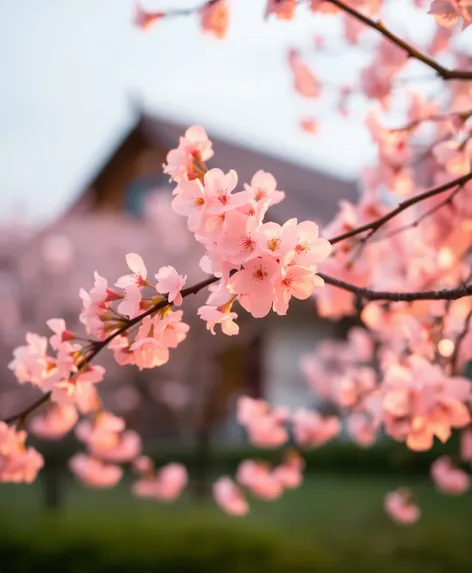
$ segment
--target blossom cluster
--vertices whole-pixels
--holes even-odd
[[[140,477],[133,485],[132,490],[135,495],[139,497],[161,501],[173,501],[179,497],[188,483],[188,475],[184,466],[177,463],[170,463],[162,467],[156,472],[152,460],[145,456],[141,456],[134,461],[134,468]]]
[[[41,455],[34,448],[25,448],[25,442],[27,434],[24,430],[18,430],[9,426],[3,422],[0,422],[0,482],[21,482],[30,483],[35,480],[38,472],[44,465],[44,461]]]
[[[91,414],[89,418],[81,421],[75,429],[76,437],[87,446],[88,454],[78,453],[70,459],[69,466],[78,479],[90,487],[112,487],[122,478],[123,470],[118,464],[129,463],[141,453],[141,438],[134,430],[125,430],[125,421],[109,412],[102,410]]]
[[[304,408],[298,408],[291,413],[287,408],[278,406],[272,407],[263,399],[254,399],[248,396],[241,396],[237,403],[237,420],[245,429],[250,443],[257,447],[274,448],[282,446],[288,442],[290,436],[289,431],[290,427],[296,444],[301,448],[308,449],[319,447],[338,435],[341,429],[341,425],[337,416],[323,416],[315,411]]]
[[[203,128],[195,125],[187,130],[178,147],[169,152],[164,170],[176,184],[172,206],[177,213],[187,217],[189,229],[206,250],[201,262],[202,269],[221,279],[205,305],[199,309],[199,314],[211,331],[218,322],[226,334],[235,334],[239,331],[233,323],[237,315],[230,310],[235,301],[256,318],[264,318],[272,309],[278,314],[285,316],[292,296],[302,300],[308,298],[325,283],[316,273],[318,263],[327,258],[331,250],[331,244],[320,236],[318,227],[315,222],[290,219],[282,225],[264,220],[268,208],[284,199],[284,192],[278,190],[275,178],[267,172],[258,171],[244,189],[237,191],[238,177],[234,169],[226,173],[217,168],[208,169],[206,163],[213,155],[212,144]]]
[[[247,492],[263,500],[270,501],[277,499],[283,494],[284,490],[297,488],[301,485],[304,463],[301,457],[290,451],[282,463],[272,468],[265,462],[247,459],[240,464],[237,470],[235,481],[228,476],[221,476],[213,485],[213,493],[216,502],[224,511],[232,515],[239,516],[247,515],[249,509],[249,504],[246,496],[242,488],[245,488]]]

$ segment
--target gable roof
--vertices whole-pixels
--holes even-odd
[[[355,182],[336,178],[332,175],[308,168],[249,147],[223,139],[213,134],[208,130],[209,137],[212,141],[215,155],[209,162],[210,167],[217,167],[226,172],[233,168],[237,171],[240,184],[249,183],[254,173],[261,169],[275,175],[279,189],[286,192],[286,200],[270,209],[271,220],[282,221],[295,216],[300,220],[310,219],[322,224],[328,223],[335,213],[341,199],[355,201],[357,194]],[[175,148],[188,126],[178,124],[151,114],[141,112],[135,125],[116,147],[105,164],[90,182],[85,191],[73,207],[82,200],[86,204],[86,196],[101,179],[107,170],[117,163],[128,148],[139,142],[153,146],[159,146],[167,150]]]

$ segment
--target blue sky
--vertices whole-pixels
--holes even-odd
[[[139,97],[151,109],[185,124],[199,123],[221,135],[286,156],[296,161],[352,178],[372,152],[367,136],[355,121],[343,119],[331,114],[325,102],[313,103],[299,98],[293,93],[286,63],[286,51],[289,45],[309,50],[316,30],[336,31],[337,23],[331,18],[301,12],[294,22],[263,21],[264,0],[233,0],[231,30],[228,38],[221,43],[201,33],[193,16],[160,22],[150,32],[142,33],[130,24],[134,0],[0,0],[0,61],[4,83],[0,92],[0,217],[4,219],[19,211],[38,220],[52,219],[82,187],[133,121],[131,97]],[[311,61],[318,73],[332,85],[355,78],[361,56],[347,58],[314,56]],[[299,116],[314,114],[326,118],[320,135],[313,139],[297,129]],[[151,9],[191,6],[195,0],[150,0],[142,4]]]

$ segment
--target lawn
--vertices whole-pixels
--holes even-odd
[[[311,475],[300,490],[287,492],[280,501],[268,503],[252,500],[250,514],[244,518],[230,518],[220,512],[211,502],[196,502],[187,496],[172,506],[134,499],[125,486],[105,491],[93,491],[71,484],[64,506],[56,515],[49,515],[43,510],[39,484],[28,486],[0,485],[0,556],[12,565],[1,573],[28,572],[28,567],[16,565],[21,561],[19,554],[30,552],[31,563],[57,563],[53,560],[63,551],[57,565],[67,569],[78,544],[89,557],[82,571],[129,571],[182,571],[249,571],[253,563],[259,563],[257,571],[312,571],[340,573],[346,571],[417,573],[472,573],[472,494],[456,498],[443,496],[424,480],[354,476],[326,475],[318,477]],[[423,511],[422,521],[409,529],[391,524],[382,507],[384,492],[399,485],[414,485]],[[149,570],[139,566],[145,553]],[[114,565],[107,569],[110,552],[114,557]],[[100,558],[91,550],[92,546],[98,548]],[[126,569],[131,553],[133,565]],[[280,565],[281,559],[288,559],[286,566]],[[90,568],[101,561],[97,569]]]

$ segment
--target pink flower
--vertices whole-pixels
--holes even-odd
[[[34,449],[25,447],[25,441],[27,436],[26,432],[22,430],[18,431],[14,428],[0,421],[0,483],[10,482],[17,483],[32,483],[36,478],[39,471],[44,466],[44,461],[41,455]]]
[[[242,425],[248,425],[256,421],[260,416],[264,416],[269,410],[269,404],[263,400],[255,399],[248,396],[240,396],[237,402],[237,415],[236,413],[237,421]]]
[[[171,179],[177,182],[184,181],[189,181],[203,177],[203,163],[213,156],[212,143],[209,139],[203,127],[199,126],[192,126],[186,130],[184,137],[180,138],[179,144],[178,148],[170,151],[167,156],[167,164],[164,164],[164,172],[170,175]]]
[[[127,264],[133,274],[121,276],[116,283],[116,286],[125,290],[124,300],[118,306],[118,312],[132,319],[139,314],[142,297],[141,290],[142,286],[151,286],[147,281],[147,270],[143,260],[137,253],[129,253],[126,257]]]
[[[443,26],[450,27],[456,24],[462,15],[457,0],[433,0],[430,7],[429,13],[433,15],[437,24]]]
[[[51,346],[54,350],[58,350],[58,349],[62,343],[76,339],[75,334],[71,332],[66,330],[66,322],[62,319],[49,319],[46,323],[51,330],[56,334],[50,337],[50,342]]]
[[[141,307],[142,295],[141,290],[139,286],[135,284],[131,284],[125,289],[125,293],[123,301],[118,305],[118,312],[123,315],[131,319],[136,317],[140,313]]]
[[[411,355],[407,360],[407,366],[401,366],[394,364],[387,368],[381,388],[382,394],[381,405],[387,433],[398,440],[406,440],[407,447],[416,451],[424,451],[432,447],[434,435],[444,442],[450,437],[451,428],[460,428],[469,424],[471,420],[470,412],[465,404],[471,397],[471,383],[467,379],[459,377],[447,377],[439,365],[429,363],[428,360],[418,355]]]
[[[433,153],[438,162],[439,162],[450,175],[457,177],[469,173],[471,169],[471,158],[472,154],[470,150],[467,146],[461,145],[459,142],[452,140],[438,143],[433,147]]]
[[[107,462],[118,463],[122,463],[131,461],[139,455],[141,451],[141,440],[139,435],[135,431],[129,430],[125,431],[125,424],[123,419],[115,416],[108,412],[103,411],[96,415],[93,421],[89,420],[82,421],[76,428],[76,434],[78,438],[86,443],[92,456]]]
[[[239,423],[245,427],[248,433],[249,441],[253,444],[262,447],[277,447],[284,444],[288,439],[288,434],[286,429],[283,425],[286,421],[288,417],[286,410],[279,408],[271,408],[268,403],[262,400],[253,399],[247,396],[242,396],[238,399],[237,406],[237,412],[236,416]]]
[[[151,498],[163,501],[173,501],[179,497],[186,486],[188,482],[188,475],[185,467],[177,463],[170,463],[159,470],[155,476],[149,475],[145,475],[133,485],[132,490],[134,494],[140,497]],[[152,469],[152,461],[151,464],[146,463],[146,469],[144,473],[149,473]]]
[[[133,21],[134,25],[144,30],[148,30],[155,22],[165,16],[165,14],[160,12],[150,12],[143,10],[139,3],[137,1],[135,4],[135,13]]]
[[[74,427],[78,420],[78,415],[76,407],[72,405],[67,405],[53,404],[45,414],[39,415],[33,418],[30,423],[30,429],[31,433],[42,439],[49,440],[56,440],[61,438],[66,434]]]
[[[140,474],[148,474],[153,470],[154,466],[152,459],[147,456],[141,455],[133,461],[133,468]]]
[[[246,426],[249,442],[255,446],[267,448],[274,448],[279,447],[286,443],[288,439],[288,433],[286,429],[274,415],[268,414]]]
[[[27,345],[18,347],[13,352],[14,359],[9,363],[8,368],[13,370],[18,382],[23,383],[28,382],[40,387],[48,377],[51,360],[47,354],[47,339],[36,334],[28,332],[26,336]]]
[[[470,476],[462,470],[453,466],[450,458],[446,456],[442,456],[433,463],[431,467],[431,474],[437,488],[444,493],[455,495],[460,495],[464,493],[469,489],[471,482]]]
[[[320,288],[324,286],[324,281],[310,270],[304,267],[298,266],[290,266],[282,271],[282,275],[275,285],[275,293],[273,306],[276,313],[284,316],[287,312],[290,300],[292,296],[300,300],[304,300],[310,297],[316,288]]]
[[[222,510],[234,516],[242,516],[247,514],[249,510],[249,506],[241,491],[231,479],[229,476],[221,476],[213,485],[213,494],[216,502]]]
[[[224,221],[224,233],[220,240],[218,240],[217,254],[225,259],[233,265],[237,266],[262,254],[257,241],[258,231],[258,224],[255,216],[249,216],[238,211],[227,212]]]
[[[290,49],[288,58],[294,81],[294,89],[301,95],[308,98],[315,99],[321,95],[321,84],[297,50]]]
[[[122,288],[126,288],[131,285],[148,286],[147,277],[147,269],[141,256],[135,253],[130,253],[126,255],[126,261],[129,268],[132,272],[132,274],[124,275],[116,282],[116,286]]]
[[[297,219],[290,219],[282,226],[277,223],[271,222],[262,224],[259,229],[256,236],[262,252],[284,262],[287,256],[295,247],[297,239],[296,229]]]
[[[350,415],[347,421],[347,425],[348,431],[356,444],[363,448],[367,448],[373,445],[376,440],[377,428],[375,424],[364,415],[360,413],[355,413]]]
[[[161,267],[155,277],[157,281],[156,288],[158,292],[163,294],[168,293],[168,301],[174,303],[174,305],[178,306],[182,304],[182,296],[180,292],[185,284],[187,276],[179,275],[174,267],[170,266]]]
[[[91,454],[107,462],[115,463],[119,464],[131,461],[141,453],[141,438],[134,430],[128,430],[120,434],[115,444],[109,443],[97,443],[91,447]]]
[[[118,466],[105,464],[95,459],[84,454],[78,453],[69,460],[69,466],[71,470],[79,480],[89,487],[100,488],[113,487],[119,482],[124,471]]]
[[[176,348],[184,340],[185,340],[190,329],[189,325],[183,322],[182,323],[183,310],[172,312],[168,312],[162,317],[158,315],[154,317],[151,321],[153,325],[154,332],[154,336],[159,336],[164,345],[169,348]]]
[[[160,499],[173,500],[179,497],[188,482],[188,475],[186,469],[183,465],[176,463],[171,463],[159,469],[158,476],[160,484]]]
[[[247,192],[231,193],[236,187],[238,180],[237,172],[231,169],[226,175],[221,169],[212,169],[205,173],[204,182],[205,195],[207,199],[206,212],[212,215],[221,215],[226,212],[244,205],[248,201],[249,195]]]
[[[267,4],[265,14],[265,18],[268,18],[271,14],[275,15],[277,19],[282,20],[289,20],[293,18],[296,4],[296,0],[267,0]]]
[[[304,118],[299,121],[300,128],[306,133],[313,135],[317,133],[319,129],[319,125],[317,121],[313,119],[305,118]]]
[[[291,489],[297,488],[301,485],[303,478],[302,472],[305,464],[302,458],[296,454],[290,454],[284,462],[284,463],[274,468],[273,475],[280,483],[284,488]]]
[[[310,268],[325,260],[330,254],[332,250],[331,244],[325,239],[319,237],[319,227],[314,222],[308,221],[303,221],[297,225],[297,237],[296,244],[294,248],[295,253],[293,259],[295,264]]]
[[[190,231],[197,232],[202,224],[202,218],[204,214],[206,205],[206,199],[203,186],[200,180],[188,181],[182,180],[173,191],[174,198],[172,202],[172,208],[177,214],[188,217],[188,227]]]
[[[206,305],[199,308],[197,312],[199,317],[207,322],[207,329],[211,331],[212,334],[216,334],[214,330],[216,324],[220,324],[222,332],[228,336],[237,335],[239,332],[239,326],[234,322],[238,316],[236,312],[227,312],[221,308]]]
[[[101,340],[105,338],[107,334],[104,321],[110,302],[122,298],[114,290],[108,287],[107,280],[95,272],[94,274],[95,280],[94,287],[88,292],[81,288],[79,295],[83,302],[83,306],[82,311],[79,317],[80,322],[85,325],[87,334],[92,334]]]
[[[137,340],[131,345],[130,349],[133,353],[133,361],[140,370],[154,368],[162,365],[168,362],[169,358],[169,350],[161,341],[150,337]]]
[[[267,315],[271,309],[274,292],[274,287],[273,283],[276,276],[279,272],[279,266],[277,262],[267,257],[250,260],[242,270],[235,273],[230,279],[228,283],[228,290],[233,294],[241,295],[240,304],[256,318],[261,318]]]
[[[415,505],[413,503],[411,499],[411,493],[406,489],[401,489],[388,493],[385,499],[384,505],[386,511],[395,522],[402,525],[411,525],[417,522],[421,515],[420,509]]]
[[[277,190],[277,182],[273,175],[260,169],[253,176],[250,184],[244,184],[245,190],[249,192],[249,196],[254,200],[259,207],[258,214],[261,218],[263,217],[270,206],[278,204],[285,198],[285,194],[283,191]]]
[[[216,38],[221,39],[225,37],[227,33],[229,24],[229,5],[227,0],[216,0],[212,2],[208,2],[201,8],[199,12],[201,19],[201,24],[203,31],[214,35]]]
[[[244,460],[239,466],[237,470],[236,479],[239,484],[247,488],[255,495],[264,499],[273,500],[281,496],[283,489],[280,482],[270,471],[269,467],[262,462],[257,462],[253,460]]]
[[[334,416],[324,417],[320,416],[317,412],[308,410],[303,408],[298,408],[292,415],[292,420],[294,436],[296,441],[301,447],[308,448],[318,447],[324,444],[338,435],[341,429],[340,420]]]

